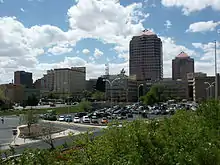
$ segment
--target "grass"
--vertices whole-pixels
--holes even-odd
[[[47,113],[48,110],[55,110],[58,115],[61,114],[66,114],[71,113],[82,112],[83,110],[78,106],[73,106],[69,107],[61,107],[53,108],[37,109],[32,109],[33,113],[38,114],[42,114]],[[29,110],[26,109],[24,110],[10,110],[0,111],[0,116],[5,116],[16,115],[23,114],[27,111]]]

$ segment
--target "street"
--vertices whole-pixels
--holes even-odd
[[[40,142],[26,144],[19,146],[14,147],[15,149],[15,155],[20,154],[22,154],[25,149],[48,149],[51,147],[48,144],[42,141],[38,141]],[[69,144],[73,141],[75,137],[71,137],[67,136],[66,137],[58,138],[59,139],[54,139],[54,146],[57,147],[61,146],[66,143]],[[92,132],[94,132],[94,136],[98,136],[102,134],[101,129],[97,129]],[[3,153],[1,156],[3,158],[5,157]]]
[[[12,129],[16,129],[16,128],[19,124],[19,118],[17,117],[10,116],[8,117],[4,117],[4,124],[0,123],[0,151],[3,145],[4,147],[4,145],[12,142],[13,137],[12,133]]]

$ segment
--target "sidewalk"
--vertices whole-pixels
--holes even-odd
[[[107,128],[107,126],[102,126],[94,125],[84,124],[69,122],[65,122],[55,121],[41,120],[42,122],[49,123],[54,123],[58,124],[69,125],[81,127],[94,128]]]
[[[43,140],[35,140],[24,138],[20,138],[19,136],[20,132],[20,128],[24,127],[25,126],[27,125],[22,125],[17,127],[17,131],[18,131],[16,136],[13,141],[12,141],[10,145],[13,146],[17,146],[26,144],[35,143]],[[64,137],[70,135],[70,134],[77,135],[81,133],[85,133],[86,132],[81,132],[76,130],[68,129],[67,130],[57,133],[51,135],[53,139]]]

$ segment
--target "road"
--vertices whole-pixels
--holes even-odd
[[[23,153],[25,149],[49,149],[50,147],[50,145],[42,141],[38,141],[40,142],[25,144],[20,146],[16,146],[15,149],[15,155],[20,154],[22,154]],[[72,143],[75,137],[70,137],[68,136],[66,137],[59,138],[54,140],[54,146],[57,147],[61,146],[66,143],[69,144],[71,144],[71,141]],[[102,134],[102,133],[101,129],[97,129],[92,132],[94,132],[94,136],[98,136]],[[3,159],[5,157],[3,153],[2,155],[1,155]]]
[[[12,129],[16,128],[19,124],[19,119],[20,118],[11,116],[9,117],[4,117],[4,122],[5,120],[4,124],[0,123],[0,149],[1,151],[1,146],[5,145],[6,144],[11,143],[13,138],[12,131]]]

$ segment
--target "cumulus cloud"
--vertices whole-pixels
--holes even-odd
[[[52,54],[55,55],[59,55],[71,52],[73,49],[74,48],[68,47],[69,46],[64,44],[60,44],[55,46],[54,45],[51,49],[50,47],[47,52]]]
[[[78,41],[87,38],[93,38],[97,39],[105,44],[114,44],[114,49],[117,53],[119,58],[125,59],[125,62],[118,64],[111,62],[110,67],[110,74],[118,73],[124,67],[128,74],[128,58],[129,42],[133,35],[138,35],[144,28],[143,21],[149,17],[149,13],[143,12],[142,3],[135,3],[125,6],[121,5],[118,0],[78,0],[76,4],[71,7],[67,12],[69,25],[69,29],[67,31],[63,31],[58,27],[50,25],[38,25],[30,27],[26,27],[18,20],[14,17],[0,17],[0,76],[5,78],[0,80],[2,82],[9,82],[13,76],[13,71],[22,69],[34,72],[34,79],[41,77],[48,69],[62,67],[83,66],[87,66],[87,78],[94,78],[105,73],[105,65],[95,63],[95,57],[99,57],[104,54],[102,51],[96,48],[94,52],[94,56],[89,57],[90,62],[87,62],[78,56],[76,57],[65,57],[63,61],[52,63],[41,63],[37,60],[39,56],[49,53],[52,55],[59,55],[71,52]],[[160,36],[163,42],[164,54],[164,77],[171,77],[171,59],[173,58],[183,50],[191,56],[196,56],[196,52],[181,45],[176,44],[174,39],[167,37]],[[75,54],[79,54],[78,50]]]
[[[218,22],[210,21],[206,21],[208,22],[197,22],[189,25],[188,31],[187,29],[186,32],[201,32],[214,31],[219,24],[220,26],[220,21]]]
[[[104,54],[102,51],[97,48],[95,48],[94,55],[97,59],[98,58]]]
[[[171,28],[172,24],[170,20],[166,20],[164,25],[166,28],[167,29]]]
[[[189,15],[190,13],[199,11],[204,9],[210,7],[215,10],[220,10],[220,0],[163,0],[161,1],[162,5],[163,5],[167,7],[175,7],[182,8],[182,11],[184,15]]]
[[[90,52],[91,51],[87,49],[83,49],[82,52],[84,54],[89,54]]]
[[[25,11],[23,8],[20,8],[21,13],[22,12],[26,12]]]

